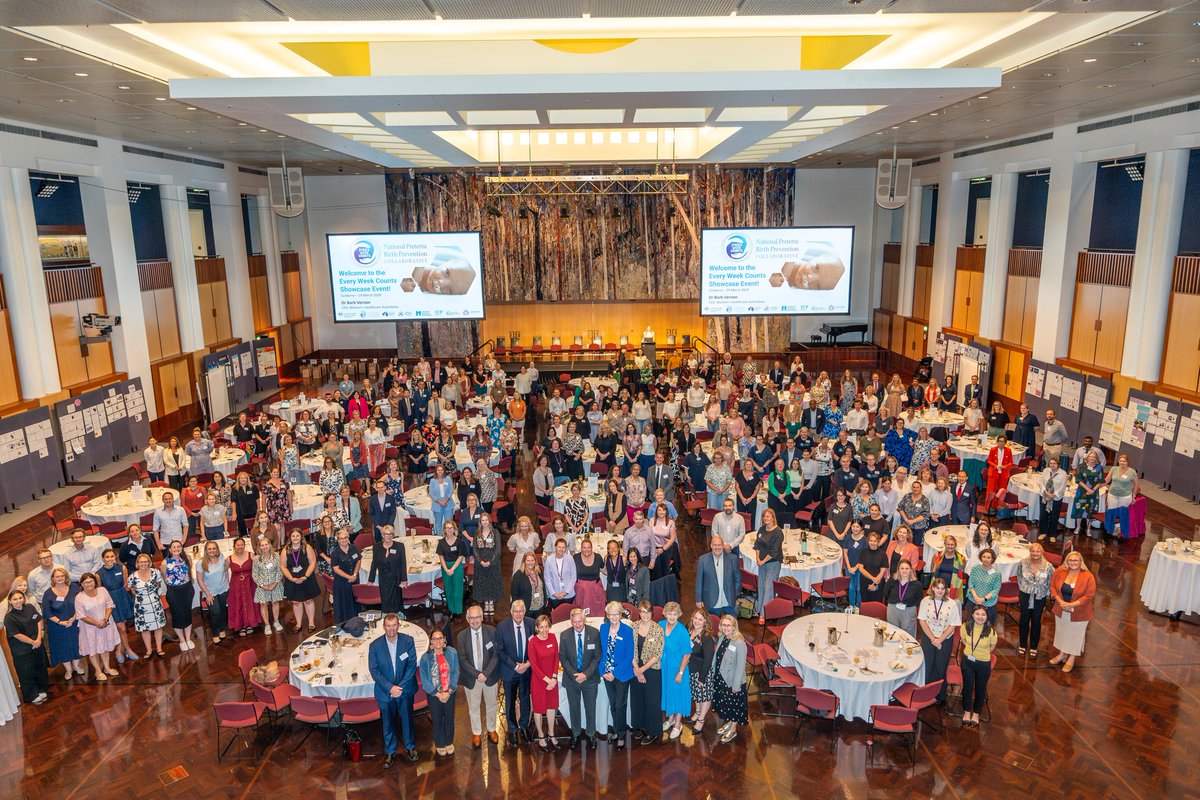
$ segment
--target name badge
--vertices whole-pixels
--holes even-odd
[[[966,655],[966,657],[969,661],[974,662],[977,660],[971,655]]]
[[[595,650],[597,646],[593,643],[594,644],[587,644],[585,647],[586,650]]]
[[[484,645],[484,649],[492,649],[493,647],[493,642],[488,642]]]
[[[901,603],[897,603],[899,604],[896,604],[896,608],[901,611],[905,611],[907,607],[906,604]]]
[[[302,572],[304,568],[300,566],[293,566],[291,571],[295,574],[299,574]]]
[[[408,657],[408,653],[403,653],[399,656],[399,660],[403,661],[407,659]]]
[[[613,587],[618,587],[622,585],[622,581],[618,580],[612,582]]]

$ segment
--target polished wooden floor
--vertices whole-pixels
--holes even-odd
[[[217,647],[203,641],[189,654],[169,645],[167,660],[123,665],[122,676],[105,684],[64,682],[56,670],[49,703],[26,707],[0,731],[0,798],[186,797],[190,798],[395,796],[408,798],[565,797],[663,798],[874,798],[879,797],[1176,798],[1200,796],[1200,770],[1194,738],[1200,721],[1200,628],[1147,613],[1138,596],[1150,547],[1166,534],[1195,537],[1196,521],[1152,503],[1150,531],[1145,540],[1107,549],[1089,541],[1080,545],[1100,584],[1096,621],[1089,627],[1086,653],[1069,676],[1047,664],[1048,632],[1037,664],[1015,657],[1016,625],[1003,620],[999,664],[990,685],[993,721],[971,731],[952,720],[945,735],[924,731],[914,768],[899,743],[877,745],[874,765],[867,762],[865,724],[844,724],[832,750],[825,730],[810,732],[803,746],[793,743],[791,720],[761,717],[758,701],[751,702],[751,724],[729,745],[720,745],[711,722],[700,737],[686,731],[678,742],[618,752],[602,742],[598,750],[547,754],[500,744],[472,750],[466,713],[460,701],[456,755],[434,762],[428,718],[417,718],[421,762],[381,769],[379,724],[363,727],[364,751],[375,756],[350,764],[317,732],[296,750],[300,735],[272,739],[263,733],[249,749],[236,745],[220,764],[215,757],[212,701],[241,698],[242,686],[235,651],[251,645],[264,657],[285,661],[298,639],[295,635],[255,636]],[[35,565],[35,552],[47,536],[43,518],[14,525],[0,537],[0,588]],[[691,565],[705,547],[698,525],[690,519],[682,524],[685,561]],[[693,570],[684,575],[684,593],[690,601]],[[518,500],[523,510],[533,510],[527,493]],[[441,621],[417,614],[419,624]]]

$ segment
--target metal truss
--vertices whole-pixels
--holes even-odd
[[[689,175],[681,173],[654,173],[648,174],[534,176],[485,176],[485,188],[487,197],[526,198],[561,196],[671,195],[686,195]]]

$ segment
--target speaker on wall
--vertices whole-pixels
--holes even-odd
[[[691,335],[685,333],[682,337],[682,346],[687,347],[691,345]]]
[[[505,345],[505,337],[497,337],[495,341],[495,347],[498,349],[504,349]]]

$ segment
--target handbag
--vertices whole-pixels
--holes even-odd
[[[280,682],[281,678],[281,674],[279,666],[276,661],[271,661],[264,665],[258,665],[251,669],[249,678],[254,682],[267,687],[271,687]]]
[[[343,743],[343,757],[347,760],[357,762],[361,760],[361,738],[353,728],[346,728]]]

